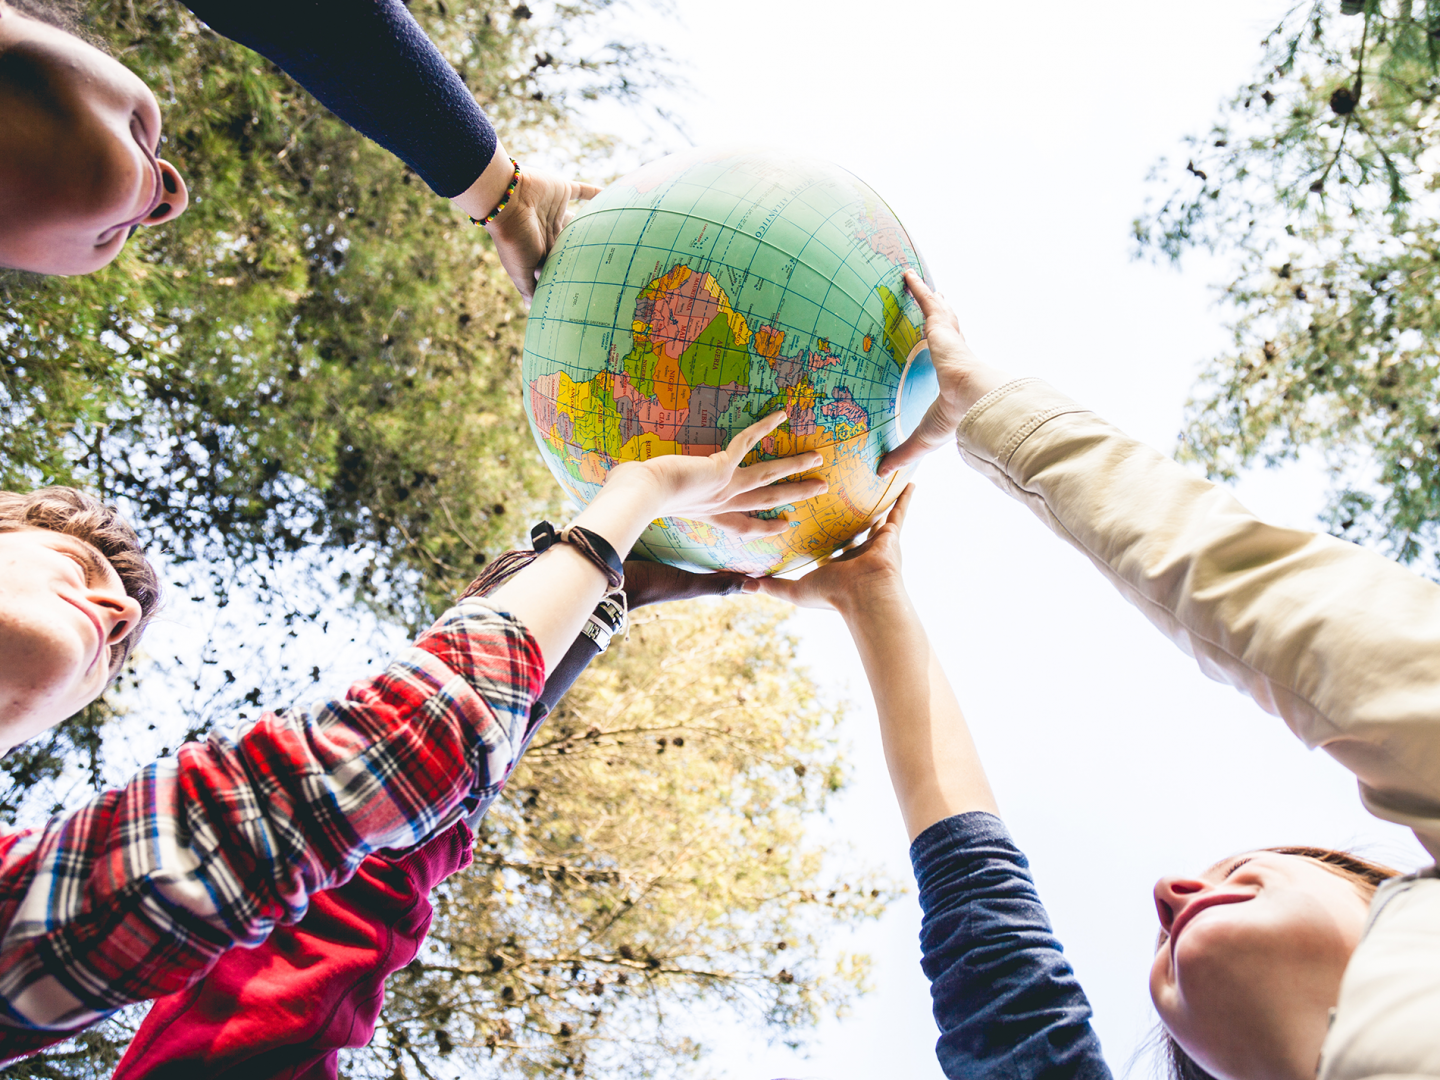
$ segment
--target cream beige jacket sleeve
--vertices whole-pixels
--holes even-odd
[[[1411,827],[1432,856],[1440,857],[1440,587],[1377,554],[1322,534],[1274,527],[1255,518],[1226,490],[1193,475],[1162,454],[1136,441],[1038,380],[1018,380],[989,393],[966,414],[957,433],[962,457],[1027,505],[1059,535],[1086,554],[1126,597],[1215,679],[1232,683],[1282,719],[1308,747],[1321,747],[1357,775],[1364,805],[1379,817]]]

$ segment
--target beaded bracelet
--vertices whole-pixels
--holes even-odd
[[[511,182],[506,189],[502,198],[492,211],[482,218],[469,217],[473,224],[484,227],[494,221],[507,206],[517,188],[521,173],[520,165],[513,157],[511,159],[514,170]]]

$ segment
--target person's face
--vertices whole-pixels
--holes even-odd
[[[169,221],[183,212],[189,202],[185,184],[174,167],[158,158],[161,119],[157,101],[142,81],[119,62],[73,36],[9,8],[0,0],[0,266],[48,274],[72,275],[92,272],[111,262],[135,227]]]
[[[30,528],[0,533],[0,754],[71,716],[100,695],[110,679],[112,646],[123,640],[141,617],[140,605],[126,593],[118,574],[99,551],[81,539],[46,530]]]
[[[1195,878],[1167,877],[1158,882],[1153,893],[1163,933],[1150,974],[1150,994],[1164,1025],[1191,1057],[1212,1074],[1230,1080],[1258,1080],[1263,1077],[1313,1077],[1343,972],[1362,935],[1369,902],[1356,886],[1311,858],[1261,851],[1227,860]]]

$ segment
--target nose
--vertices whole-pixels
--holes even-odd
[[[88,598],[101,615],[102,627],[107,645],[114,645],[123,640],[138,624],[142,616],[141,608],[138,602],[127,594],[117,594],[108,590],[104,592],[94,592]]]
[[[188,188],[174,165],[163,159],[158,159],[164,194],[160,203],[145,221],[145,225],[159,225],[174,219],[181,215],[188,206]]]
[[[1176,876],[1167,876],[1158,881],[1154,889],[1154,898],[1158,917],[1163,930],[1169,934],[1175,920],[1194,896],[1203,892],[1210,887],[1209,883],[1199,879],[1193,879]]]

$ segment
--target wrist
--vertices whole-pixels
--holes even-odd
[[[473,219],[480,220],[491,214],[504,199],[514,176],[514,163],[503,146],[497,141],[495,152],[489,163],[472,185],[451,200],[454,205]],[[508,215],[514,200],[512,195],[510,202],[499,214],[486,225],[487,229]]]
[[[615,467],[598,494],[573,522],[601,534],[623,558],[649,523],[663,514],[665,501],[663,489],[651,472],[638,463],[627,463]]]
[[[897,617],[907,616],[912,610],[911,602],[900,576],[896,574],[865,581],[859,587],[846,589],[831,599],[831,603],[853,632],[878,624],[890,624]]]
[[[609,472],[600,494],[609,492],[613,495],[623,492],[634,498],[643,499],[654,504],[655,517],[662,515],[673,494],[671,487],[650,461],[630,461],[617,464]]]
[[[980,400],[992,391],[1014,380],[1012,376],[1001,370],[982,363],[976,363],[961,376],[954,400],[954,408],[957,422]]]

